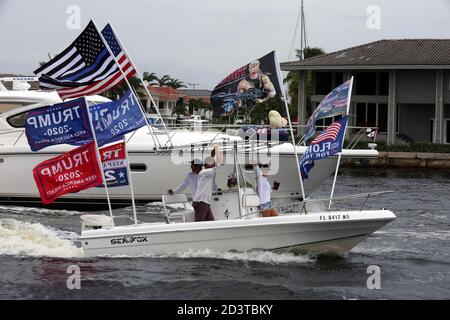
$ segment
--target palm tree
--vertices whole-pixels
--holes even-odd
[[[156,79],[157,82],[160,87],[167,86],[167,83],[169,83],[171,79],[169,75],[164,75],[160,78]]]
[[[290,111],[292,111],[291,115],[295,117],[297,114],[298,97],[299,79],[299,72],[295,71],[289,71],[283,82],[288,83],[288,93],[291,99]],[[306,47],[304,50],[304,55],[305,59],[313,57],[325,53],[323,49],[316,47]],[[310,105],[310,99],[312,92],[312,79],[309,74],[307,77],[307,105]]]
[[[114,87],[109,89],[103,93],[101,94],[113,100],[115,100],[119,97],[124,95],[125,92],[129,89],[128,85],[126,81],[122,81],[119,85],[114,86]],[[131,86],[138,95],[138,98],[142,98],[143,94],[141,90],[137,90],[141,87],[141,82],[139,78],[135,76],[130,77],[132,78],[128,78],[128,82],[129,82]]]
[[[171,78],[169,82],[166,85],[169,87],[176,89],[182,88],[186,88],[187,87],[182,81],[177,79]]]
[[[143,75],[143,80],[148,82],[150,84],[157,84],[158,82],[158,78],[156,74],[157,73],[151,72],[144,72]]]

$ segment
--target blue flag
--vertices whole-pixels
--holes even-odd
[[[38,108],[27,113],[25,124],[25,130],[29,145],[32,151],[36,151],[52,145],[63,144],[73,144],[78,145],[82,142],[85,143],[93,140],[86,103],[84,97],[71,101]]]
[[[346,112],[349,96],[349,91],[353,80],[349,80],[337,87],[325,97],[317,107],[307,122],[306,127],[304,140],[306,141],[314,135],[315,131],[315,124],[317,120],[334,116],[341,114],[345,114]]]
[[[146,123],[142,113],[140,107],[133,94],[128,90],[119,100],[90,106],[90,110],[98,145],[100,146],[122,139],[124,135],[146,125]]]
[[[332,124],[320,135],[313,140],[303,155],[300,160],[300,169],[303,179],[308,178],[308,173],[314,165],[314,161],[322,159],[336,154],[342,151],[345,132],[348,120],[348,116],[344,116],[339,120]]]
[[[127,167],[128,167],[127,159],[125,149],[125,142],[121,142],[99,149],[106,182],[108,187],[117,187],[127,185],[129,184]],[[96,187],[101,187],[104,185],[102,184]]]

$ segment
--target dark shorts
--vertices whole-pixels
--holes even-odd
[[[192,205],[194,209],[195,213],[195,221],[213,221],[215,220],[211,210],[210,205],[204,202],[193,202]]]

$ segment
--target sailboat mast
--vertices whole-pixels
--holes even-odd
[[[299,59],[302,60],[304,59],[304,0],[301,0],[301,29],[300,48],[300,52]]]

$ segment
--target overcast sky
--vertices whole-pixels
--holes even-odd
[[[167,74],[188,83],[200,83],[197,87],[211,89],[223,78],[235,69],[273,50],[277,50],[281,61],[287,61],[300,7],[300,0],[150,0],[98,0],[92,1],[62,0],[0,0],[0,73],[32,74],[39,61],[45,60],[49,51],[54,55],[71,43],[81,30],[67,28],[68,10],[69,5],[76,5],[80,8],[82,29],[92,17],[101,28],[107,21],[111,22],[141,73],[145,71],[154,72],[160,76]],[[391,38],[450,38],[450,0],[304,0],[309,45],[320,47],[329,52],[372,41]],[[380,8],[380,29],[367,28],[368,13],[366,8],[374,4]],[[290,53],[293,60],[296,54]]]

